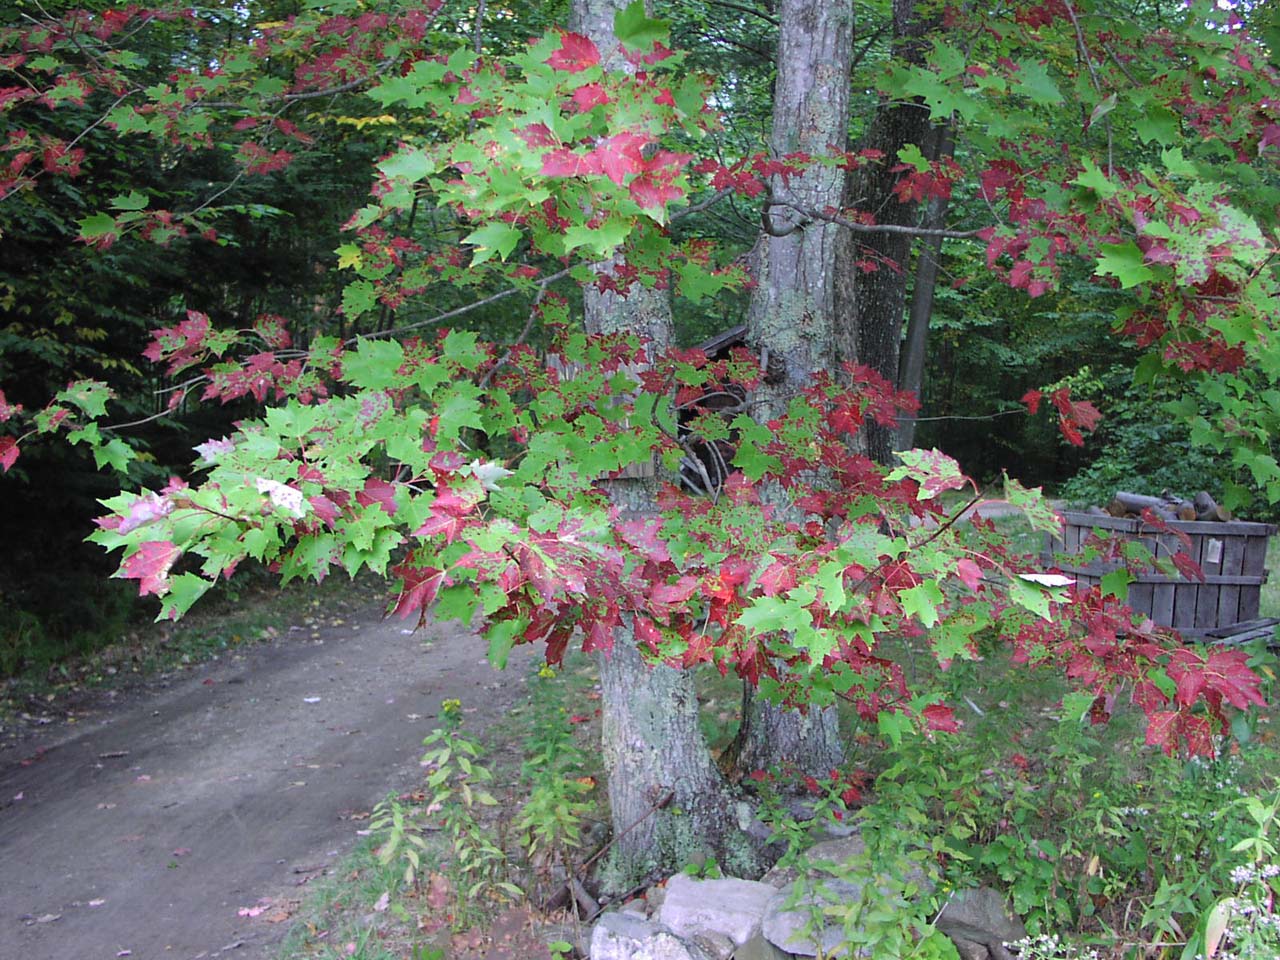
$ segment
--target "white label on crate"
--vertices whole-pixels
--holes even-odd
[[[1220,563],[1222,555],[1223,544],[1221,540],[1210,538],[1205,545],[1204,556],[1204,562],[1209,563]]]

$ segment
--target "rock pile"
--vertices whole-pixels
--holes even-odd
[[[818,955],[820,944],[825,956],[831,956],[845,937],[839,925],[829,925],[816,934],[810,922],[812,897],[788,909],[798,870],[773,870],[758,882],[735,879],[699,879],[679,873],[644,896],[600,917],[592,930],[589,960],[791,960]],[[982,888],[956,892],[937,918],[937,927],[951,938],[963,960],[1012,960],[1004,944],[1026,936],[1022,923],[1008,913],[1003,897],[993,890]],[[820,880],[829,900],[859,902],[871,878],[858,879],[857,868],[866,861],[865,848],[859,836],[851,836],[822,841],[806,852],[806,862],[835,868],[811,873],[811,881]],[[915,879],[923,888],[928,882],[921,876]]]

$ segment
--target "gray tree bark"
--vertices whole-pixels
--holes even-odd
[[[794,208],[822,210],[839,204],[843,188],[843,170],[815,165],[786,183],[778,176],[769,184],[773,205],[766,211],[765,234],[756,247],[755,287],[748,313],[749,340],[767,355],[769,368],[777,371],[755,396],[757,420],[777,416],[817,370],[832,370],[835,358],[835,258],[839,227],[819,222],[809,222]],[[853,12],[850,0],[782,0],[779,6],[780,27],[771,150],[778,158],[797,151],[819,156],[847,139]],[[801,712],[776,705],[746,690],[741,728],[734,747],[738,768],[745,771],[790,764],[808,773],[824,773],[842,762],[843,753],[835,709]]]
[[[602,691],[602,742],[613,831],[609,863],[600,875],[608,892],[623,892],[647,878],[673,872],[700,856],[713,855],[729,874],[752,875],[760,868],[755,847],[738,829],[735,798],[708,751],[698,723],[699,709],[691,672],[645,663],[630,624],[615,630],[613,652],[598,659]],[[585,326],[590,333],[628,331],[646,338],[660,351],[671,341],[672,319],[666,293],[636,285],[624,296],[587,287],[584,291]],[[614,13],[626,7],[626,0],[573,0],[570,28],[594,40],[608,69],[620,69],[626,64],[613,34]],[[656,514],[657,482],[653,479],[622,479],[608,482],[608,494],[625,514]]]

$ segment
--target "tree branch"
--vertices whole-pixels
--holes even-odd
[[[844,217],[806,208],[788,201],[770,201],[771,206],[784,206],[794,210],[806,217],[842,226],[854,232],[871,234],[878,233],[903,234],[918,237],[940,237],[946,239],[971,239],[976,237],[980,229],[963,231],[947,229],[933,229],[906,225],[888,224],[865,224],[850,220]]]

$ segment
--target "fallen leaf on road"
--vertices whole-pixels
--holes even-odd
[[[180,857],[188,855],[192,852],[190,848],[181,847],[173,850],[172,855],[176,857]]]
[[[116,955],[117,958],[123,958],[128,957],[132,955],[132,950],[125,950],[119,951]]]
[[[407,715],[407,719],[411,721],[416,721],[424,719],[423,715],[412,713]]]
[[[208,686],[214,685],[216,681],[211,678],[207,678],[202,681],[202,685],[210,685]]]
[[[35,922],[39,924],[44,924],[54,922],[61,919],[62,914],[46,914],[37,917]]]
[[[93,907],[97,907],[102,905],[106,902],[105,899],[96,899],[88,901],[88,906]]]
[[[433,872],[429,878],[426,899],[427,904],[434,910],[443,910],[448,903],[452,892],[452,887],[449,880],[442,874]]]
[[[140,775],[136,778],[136,782],[150,782],[152,778],[150,775]]]
[[[281,923],[291,919],[291,912],[282,908],[278,908],[263,916],[262,919],[269,923]]]
[[[114,803],[97,803],[97,809],[102,810],[106,810],[115,809],[118,805]]]
[[[390,896],[389,892],[384,892],[378,899],[373,906],[374,912],[379,913],[384,912],[388,909]]]
[[[312,704],[317,703],[321,701],[321,697],[304,697],[303,700],[304,703]]]
[[[13,801],[20,801],[24,799],[24,792],[20,792],[13,796]]]
[[[241,907],[237,912],[238,916],[243,917],[254,918],[264,913],[269,908],[270,904],[261,904],[250,907]]]

